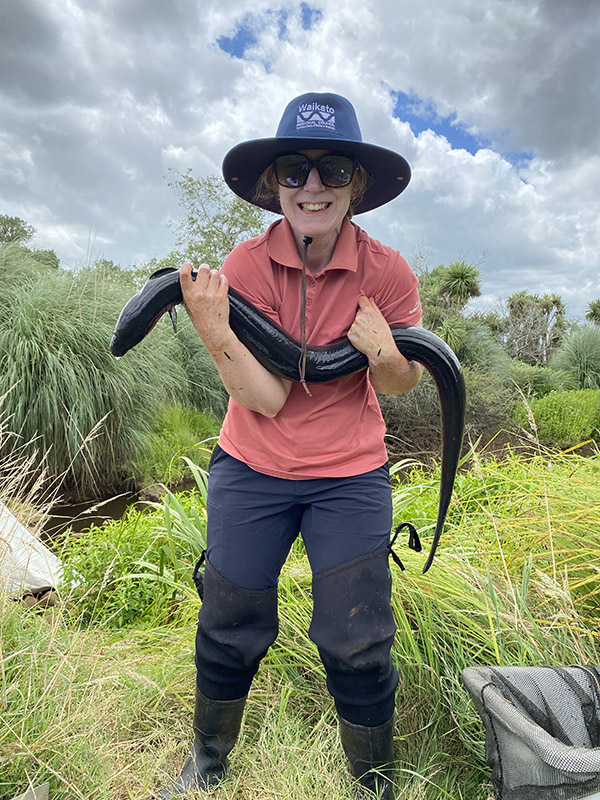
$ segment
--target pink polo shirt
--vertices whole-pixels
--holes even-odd
[[[384,442],[385,426],[375,392],[370,383],[367,369],[333,382],[308,384],[313,396],[308,396],[300,383],[294,382],[285,405],[273,420],[247,409],[231,399],[219,439],[220,446],[231,455],[261,473],[288,479],[344,477],[363,473],[382,466],[388,458]],[[421,313],[416,277],[399,253],[371,238],[355,224],[345,219],[331,262],[317,275],[307,274],[306,299],[306,328],[308,345],[323,345],[346,335],[358,311],[358,297],[362,294],[373,298],[389,323],[412,324],[420,319]],[[284,218],[273,223],[263,235],[239,244],[226,259],[222,268],[232,286],[297,339],[300,335],[301,264],[292,230]]]

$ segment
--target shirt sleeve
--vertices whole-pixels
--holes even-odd
[[[418,280],[404,258],[398,252],[391,250],[388,266],[382,272],[382,277],[374,300],[389,324],[395,324],[414,325],[422,318],[422,309],[418,289]]]

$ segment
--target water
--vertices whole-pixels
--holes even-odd
[[[138,495],[134,493],[124,493],[103,501],[56,505],[51,508],[49,517],[43,528],[43,537],[51,540],[70,527],[76,532],[80,532],[88,528],[93,524],[100,525],[107,521],[120,519],[131,505],[135,505],[141,509],[147,508],[147,504],[138,500]]]

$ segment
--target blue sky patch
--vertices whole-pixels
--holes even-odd
[[[463,125],[457,122],[456,113],[443,117],[438,114],[431,102],[422,100],[417,94],[391,91],[394,102],[394,116],[410,124],[412,131],[416,135],[428,129],[439,135],[443,135],[454,149],[463,149],[474,155],[479,149],[492,147],[492,141],[486,137],[480,137],[470,134]],[[519,170],[525,168],[534,157],[531,152],[503,150],[501,146],[503,135],[498,135],[493,145],[493,149]]]
[[[303,30],[311,30],[323,17],[323,13],[320,9],[309,6],[305,1],[300,4],[301,23]]]
[[[268,27],[276,27],[278,34],[278,38],[282,40],[286,38],[290,11],[282,9],[271,9],[259,16],[248,14],[238,23],[232,35],[219,37],[216,42],[219,48],[233,57],[240,59],[245,57],[247,49],[255,45],[258,40],[258,33]],[[305,30],[311,30],[324,16],[321,10],[311,6],[305,2],[301,2],[299,6],[301,28]]]
[[[217,39],[217,45],[225,52],[236,58],[243,58],[247,48],[257,44],[258,38],[253,26],[249,24],[251,18],[247,16],[237,27],[233,36],[222,36]]]
[[[454,149],[464,149],[473,154],[483,147],[489,146],[490,142],[472,135],[461,125],[456,123],[456,114],[442,117],[437,113],[431,103],[424,101],[415,94],[407,94],[403,92],[391,92],[394,100],[394,117],[409,123],[414,134],[416,135],[430,128],[435,134],[444,135]]]

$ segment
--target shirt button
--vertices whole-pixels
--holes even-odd
[[[310,306],[312,303],[312,299],[308,298],[306,300],[306,305]]]

